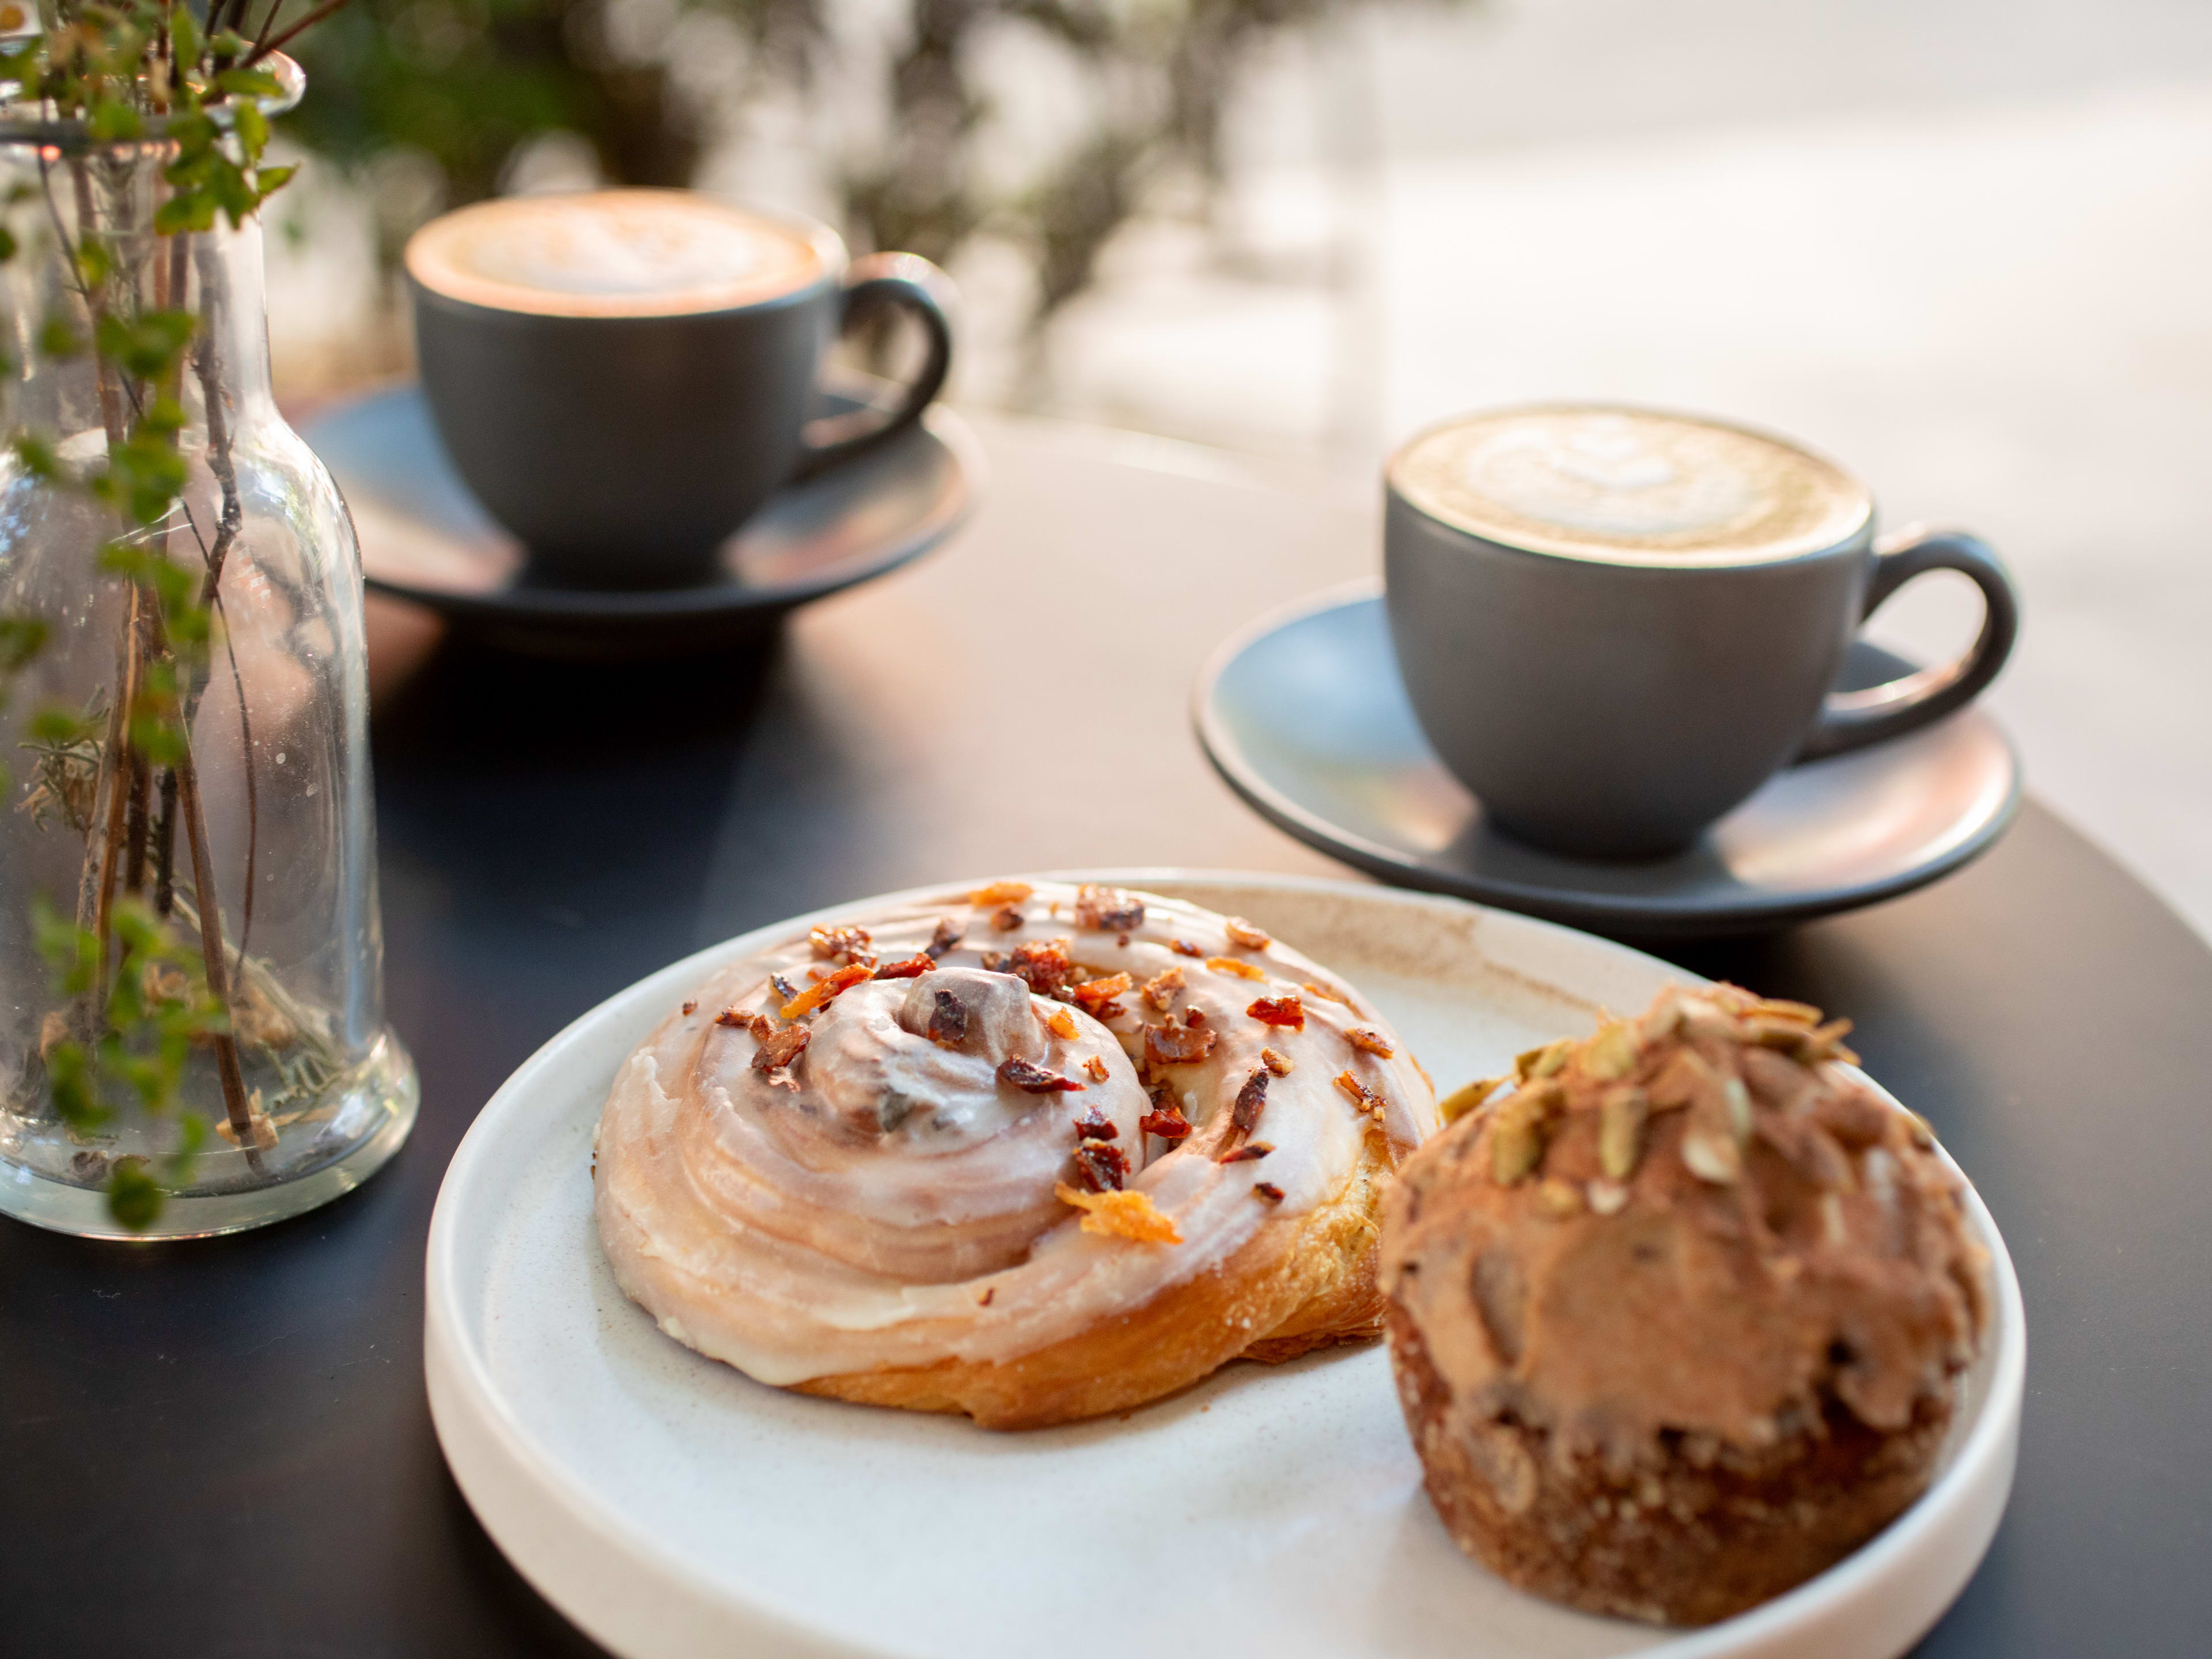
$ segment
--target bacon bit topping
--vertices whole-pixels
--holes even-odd
[[[1355,1049],[1384,1059],[1393,1058],[1395,1049],[1380,1033],[1367,1028],[1353,1027],[1345,1032],[1346,1039]]]
[[[1086,1073],[1093,1080],[1102,1082],[1107,1081],[1110,1075],[1109,1068],[1103,1058],[1093,1055],[1085,1059],[1085,1066]]]
[[[1315,981],[1309,981],[1304,982],[1302,988],[1304,992],[1312,996],[1344,1006],[1351,1006],[1349,999],[1334,988]]]
[[[969,1020],[968,1009],[957,994],[947,989],[939,988],[933,993],[933,1007],[927,1029],[927,1035],[933,1044],[949,1048],[958,1048],[966,1038]]]
[[[851,963],[868,954],[873,939],[866,929],[855,926],[816,927],[809,933],[813,954],[818,958]]]
[[[1285,1196],[1282,1188],[1272,1182],[1260,1182],[1254,1184],[1253,1191],[1255,1195],[1270,1203],[1281,1203]]]
[[[1247,1009],[1248,1015],[1272,1027],[1297,1030],[1303,1030],[1306,1020],[1304,1007],[1298,997],[1293,994],[1287,994],[1279,998],[1258,998]]]
[[[785,1020],[794,1020],[831,1000],[853,986],[872,978],[872,968],[868,964],[856,963],[839,969],[808,990],[783,1006],[780,1012]]]
[[[1202,1061],[1212,1053],[1218,1041],[1218,1034],[1209,1027],[1180,1028],[1171,1024],[1157,1025],[1146,1024],[1143,1030],[1146,1061],[1152,1065],[1183,1065]]]
[[[1239,959],[1223,957],[1206,957],[1206,964],[1208,968],[1252,981],[1265,980],[1265,972],[1255,965]]]
[[[1226,1152],[1215,1162],[1224,1164],[1257,1160],[1268,1156],[1274,1149],[1272,1144],[1263,1141],[1252,1141]]]
[[[986,1288],[977,1300],[979,1306],[990,1306],[994,1298],[997,1286],[991,1286]]]
[[[1180,967],[1170,965],[1143,985],[1141,994],[1145,1002],[1155,1011],[1164,1013],[1171,1008],[1176,998],[1186,987],[1185,977]]]
[[[1093,1105],[1076,1124],[1079,1139],[1087,1140],[1113,1140],[1118,1139],[1118,1127],[1104,1115],[1102,1109]]]
[[[1019,880],[1007,879],[994,882],[970,891],[968,896],[969,902],[975,908],[992,908],[1010,903],[1018,903],[1028,899],[1035,890],[1031,884]]]
[[[1293,1069],[1293,1063],[1288,1057],[1271,1048],[1263,1047],[1261,1056],[1263,1062],[1273,1074],[1279,1077],[1288,1075]]]
[[[754,1016],[732,1006],[726,1008],[715,1016],[714,1023],[719,1025],[734,1028],[749,1028]],[[688,1006],[696,1008],[696,1004]]]
[[[1131,975],[1125,972],[1118,972],[1110,975],[1083,981],[1073,986],[1071,993],[1077,1003],[1093,1017],[1103,1020],[1116,1017],[1125,1011],[1113,999],[1130,992],[1133,984]]]
[[[696,1000],[687,1000],[681,1005],[681,1013],[684,1016],[689,1016],[695,1013],[698,1006]]]
[[[926,953],[919,953],[913,957],[896,962],[878,965],[873,971],[873,978],[879,980],[916,978],[933,970],[936,966],[935,960]]]
[[[1128,933],[1123,932],[1117,935],[1116,943],[1119,947],[1127,948],[1130,943],[1131,936]]]
[[[1225,933],[1231,943],[1239,948],[1255,951],[1264,951],[1272,942],[1268,934],[1241,918],[1232,916],[1225,920]]]
[[[1110,887],[1085,884],[1079,889],[1074,914],[1077,925],[1083,928],[1116,933],[1140,927],[1145,918],[1145,904],[1135,894]]]
[[[1128,1168],[1127,1157],[1119,1148],[1101,1140],[1085,1140],[1079,1143],[1073,1157],[1073,1172],[1079,1185],[1092,1192],[1118,1191],[1121,1188]]]
[[[1048,1028],[1064,1040],[1073,1040],[1079,1035],[1079,1030],[1071,1012],[1064,1006],[1054,1005],[1042,1017]]]
[[[1191,1133],[1192,1127],[1172,1100],[1163,1101],[1156,1097],[1154,1109],[1139,1119],[1139,1127],[1143,1132],[1172,1142],[1179,1142]]]
[[[1012,951],[1003,970],[1024,979],[1036,994],[1055,998],[1064,985],[1075,975],[1066,938],[1022,943]]]
[[[924,948],[924,953],[933,959],[939,958],[959,942],[964,934],[964,927],[948,918],[939,918],[936,923],[930,943]]]
[[[769,978],[769,983],[781,1002],[789,1002],[799,994],[793,983],[781,974],[772,974]]]
[[[805,1026],[792,1025],[773,1032],[763,1040],[750,1063],[754,1070],[767,1073],[783,1068],[793,1063],[805,1048],[811,1038],[811,1030]]]
[[[1206,1022],[1206,1017],[1202,1009],[1194,1006],[1184,1010],[1183,1023],[1188,1027],[1194,1028],[1203,1025]]]
[[[1024,920],[1023,912],[1014,904],[1006,904],[1000,907],[993,912],[989,921],[994,928],[1000,932],[1010,932],[1021,927]]]
[[[1381,1097],[1364,1085],[1347,1069],[1334,1079],[1335,1085],[1350,1099],[1358,1111],[1380,1121],[1387,1108]]]
[[[998,972],[1010,972],[1009,964],[1012,959],[1009,952],[986,951],[981,953],[981,964],[987,971]]]
[[[1063,1202],[1085,1212],[1079,1224],[1082,1231],[1127,1238],[1138,1242],[1171,1244],[1182,1243],[1170,1219],[1157,1209],[1147,1194],[1139,1191],[1083,1192],[1065,1183],[1057,1183],[1054,1194]]]
[[[1256,1124],[1265,1106],[1267,1092],[1271,1073],[1263,1067],[1254,1070],[1236,1096],[1231,1115],[1232,1129],[1239,1133],[1248,1133]]]
[[[1170,941],[1170,949],[1177,954],[1194,958],[1202,958],[1206,954],[1202,947],[1186,940],[1176,939]]]
[[[1036,1094],[1081,1091],[1085,1085],[1029,1061],[1018,1058],[1009,1058],[998,1066],[997,1076],[1000,1080],[1025,1092]]]

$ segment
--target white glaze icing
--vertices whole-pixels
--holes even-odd
[[[1343,981],[1282,945],[1240,947],[1216,914],[1146,895],[1142,922],[1110,931],[1077,926],[1078,889],[1039,883],[1007,930],[963,891],[935,902],[838,919],[868,929],[879,963],[914,957],[946,917],[966,929],[932,974],[860,982],[810,1015],[807,1048],[785,1071],[758,1071],[752,1031],[715,1022],[725,1009],[775,1013],[771,974],[805,988],[809,969],[829,969],[805,935],[720,972],[632,1054],[616,1079],[595,1139],[599,1232],[619,1283],[677,1339],[772,1384],[945,1358],[1007,1361],[1073,1335],[1227,1258],[1266,1227],[1288,1225],[1335,1194],[1357,1165],[1367,1133],[1382,1133],[1402,1156],[1436,1127],[1430,1087],[1389,1025]],[[1140,1133],[1138,1120],[1153,1106],[1139,1073],[1146,1024],[1167,1018],[1133,988],[1101,1021],[981,966],[985,954],[1059,938],[1088,977],[1127,972],[1139,988],[1171,966],[1183,972],[1175,1013],[1196,1007],[1218,1042],[1204,1061],[1156,1069],[1194,1127],[1179,1145]],[[1079,1121],[1096,1112],[1113,1124],[1135,1189],[1172,1221],[1181,1243],[1150,1243],[1085,1231],[1054,1188],[1071,1176]],[[1237,1094],[1263,1063],[1263,1047],[1291,1060],[1287,1075],[1269,1075],[1264,1107],[1248,1139],[1273,1147],[1263,1158],[1223,1164]],[[957,1048],[931,1042],[926,1023],[937,991],[951,990],[970,1012],[968,1036]],[[1076,1091],[1030,1094],[999,1080],[998,1066],[1021,1059],[1084,1085]],[[1257,997],[1301,996],[1304,1029],[1273,1028],[1246,1012]],[[1347,1071],[1375,1094],[1381,1110],[1364,1117],[1334,1079]],[[1395,1052],[1388,1058],[1358,1050],[1345,1035],[1353,1026],[1376,1032]],[[1206,957],[1247,963],[1263,980],[1207,965]],[[1261,1181],[1281,1190],[1279,1203],[1255,1194]],[[1309,982],[1337,993],[1343,1003],[1303,991]]]

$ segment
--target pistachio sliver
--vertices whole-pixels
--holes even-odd
[[[1543,1213],[1555,1218],[1563,1218],[1579,1212],[1583,1206],[1583,1193],[1573,1183],[1554,1177],[1547,1177],[1540,1182],[1536,1190],[1537,1206]]]
[[[1642,1129],[1650,1111],[1650,1103],[1643,1091],[1632,1085],[1620,1085],[1608,1091],[1600,1103],[1599,1152],[1601,1167],[1608,1178],[1615,1182],[1625,1181],[1632,1174],[1640,1158]]]
[[[1734,1184],[1741,1176],[1741,1153],[1731,1137],[1717,1133],[1694,1123],[1686,1129],[1680,1147],[1683,1162],[1693,1176],[1712,1185]]]
[[[1753,1127],[1752,1101],[1747,1086],[1740,1077],[1730,1075],[1723,1078],[1722,1086],[1731,1129],[1739,1146],[1748,1142]]]
[[[1563,1038],[1522,1053],[1516,1057],[1516,1074],[1524,1081],[1539,1079],[1553,1076],[1563,1067],[1577,1046],[1572,1039]]]
[[[1528,1085],[1496,1109],[1492,1132],[1492,1177],[1501,1185],[1513,1185],[1532,1172],[1540,1162],[1547,1145],[1552,1119],[1561,1103],[1562,1092],[1558,1083],[1546,1081]]]
[[[1812,1005],[1787,1000],[1762,998],[1755,1000],[1747,1012],[1754,1018],[1771,1018],[1809,1027],[1819,1025],[1823,1012]]]
[[[1504,1085],[1513,1080],[1512,1075],[1509,1075],[1477,1079],[1455,1091],[1437,1103],[1440,1122],[1448,1125],[1479,1109]]]
[[[1847,1063],[1856,1063],[1857,1056],[1842,1044],[1841,1038],[1852,1030],[1854,1024],[1849,1018],[1838,1018],[1802,1034],[1795,1057],[1809,1066],[1831,1058],[1844,1060]]]
[[[1583,1046],[1580,1059],[1581,1068],[1587,1076],[1600,1081],[1611,1081],[1626,1076],[1634,1067],[1639,1055],[1635,1026],[1628,1021],[1614,1021],[1605,1025]]]

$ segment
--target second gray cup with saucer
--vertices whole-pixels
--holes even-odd
[[[1996,676],[2018,632],[2017,600],[2002,564],[1981,541],[1960,531],[1918,531],[1877,543],[1871,493],[1843,468],[1786,440],[1726,422],[1618,406],[1542,405],[1466,417],[1424,432],[1399,451],[1387,471],[1385,574],[1390,635],[1409,702],[1437,755],[1480,800],[1489,821],[1532,845],[1587,859],[1650,859],[1679,852],[1786,765],[1900,738],[1964,707]],[[1986,617],[1978,638],[1957,661],[1846,693],[1832,688],[1862,620],[1908,580],[1937,568],[1964,573],[1983,592]]]

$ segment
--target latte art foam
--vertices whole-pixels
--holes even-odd
[[[1872,511],[1865,488],[1831,463],[1778,439],[1724,424],[1657,412],[1601,407],[1522,409],[1470,417],[1425,433],[1401,450],[1389,468],[1391,483],[1411,505],[1450,526],[1500,544],[1570,556],[1669,562],[1733,563],[1793,556],[1831,548],[1863,527]]]
[[[423,227],[408,243],[404,263],[414,279],[435,293],[488,307],[548,315],[622,317],[673,315],[746,306],[804,287],[821,276],[829,262],[804,233],[709,198],[679,191],[623,190],[573,195],[501,198],[463,208]]]

